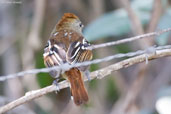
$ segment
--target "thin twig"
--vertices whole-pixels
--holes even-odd
[[[126,68],[135,64],[143,62],[147,59],[146,58],[145,54],[144,54],[128,59],[122,61],[109,66],[99,70],[95,71],[90,74],[90,78],[92,79],[96,78],[101,79],[106,76],[110,74],[111,74],[111,72],[119,70],[123,68]],[[52,85],[41,89],[28,92],[22,97],[16,100],[11,102],[4,106],[0,108],[0,113],[4,113],[20,105],[37,98],[42,96],[46,94],[57,90],[56,86],[54,85]],[[169,56],[171,56],[171,49],[163,49],[161,50],[157,50],[155,54],[149,54],[148,56],[148,60],[156,59],[159,58]],[[67,81],[63,81],[58,84],[58,85],[60,89],[61,89],[65,88],[69,86],[69,83]],[[83,79],[86,81],[87,81],[87,79]]]
[[[132,41],[144,38],[148,38],[154,36],[158,36],[166,32],[170,32],[171,30],[171,28],[167,28],[167,29],[160,30],[158,31],[145,34],[133,37],[122,39],[124,40],[120,40],[111,42],[104,43],[102,44],[92,45],[88,47],[87,48],[87,49],[91,49],[92,50],[93,49],[105,47],[109,46],[116,45],[128,42],[132,42]]]

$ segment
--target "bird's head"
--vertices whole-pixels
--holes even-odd
[[[70,29],[68,30],[73,30],[77,32],[82,33],[83,24],[82,24],[80,20],[75,14],[71,13],[65,13],[64,15],[59,21],[56,27],[57,30],[63,30],[68,29],[66,30]]]

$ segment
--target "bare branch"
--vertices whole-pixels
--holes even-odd
[[[111,72],[119,70],[123,68],[126,68],[135,64],[143,62],[147,59],[146,58],[145,54],[144,54],[128,59],[122,61],[109,66],[93,72],[90,75],[91,79],[92,79],[96,78],[101,79],[106,76],[110,74],[111,74]],[[52,85],[41,89],[28,92],[22,97],[0,108],[0,113],[4,113],[16,107],[29,101],[37,98],[42,96],[46,94],[54,91],[58,89],[54,86],[56,85]],[[171,49],[164,49],[160,50],[157,50],[156,53],[148,54],[148,60],[151,60],[163,57],[170,56],[171,56]],[[65,88],[69,86],[69,83],[67,81],[63,81],[59,83],[59,88],[61,89]],[[84,80],[87,81],[87,79]]]

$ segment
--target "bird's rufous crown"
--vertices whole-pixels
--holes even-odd
[[[74,19],[79,19],[75,14],[71,13],[65,13],[64,15],[59,22],[58,25],[60,25],[67,22],[72,21]]]
[[[64,17],[63,15],[62,19],[69,18],[78,19],[78,18],[75,14],[71,13],[64,13]]]

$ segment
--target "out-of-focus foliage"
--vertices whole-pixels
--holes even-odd
[[[105,14],[99,18],[95,20],[87,26],[85,27],[84,34],[86,38],[90,41],[92,41],[103,38],[107,38],[113,36],[123,36],[124,34],[128,34],[131,30],[131,26],[129,18],[126,11],[123,9],[119,9]],[[146,26],[145,25],[149,22],[150,17],[150,13],[152,9],[153,4],[153,0],[144,0],[146,1],[140,0],[134,0],[131,5],[134,10],[141,21],[142,25]],[[164,15],[160,21],[160,22],[157,29],[162,29],[170,27],[171,25],[170,25],[171,23],[169,22],[171,17],[170,8],[168,8]],[[166,33],[158,37],[157,42],[159,44],[163,45],[167,43],[167,41],[169,33]],[[167,0],[162,0],[162,3],[163,7],[167,7]]]
[[[112,106],[114,102],[116,102],[120,95],[117,87],[115,83],[112,79],[112,77],[109,77],[107,81],[108,81],[108,83],[106,89],[106,99],[112,104],[108,104]]]
[[[104,15],[88,25],[85,29],[84,32],[85,37],[90,41],[94,41],[99,39],[102,38],[106,38],[112,36],[119,36],[127,33],[130,32],[130,23],[128,19],[128,17],[126,13],[123,9],[122,9],[108,13],[104,14]]]
[[[100,38],[106,38],[110,36],[120,36],[128,33],[131,31],[131,27],[129,18],[127,12],[123,9],[119,9],[112,12],[108,13],[107,13],[102,16],[88,25],[85,29],[84,32],[85,37],[89,40],[92,41],[96,40]],[[142,0],[136,0],[132,2],[132,6],[135,11],[141,20],[143,25],[146,24],[149,20],[150,16],[150,12],[152,8],[152,6],[153,0],[146,0],[142,2]]]
[[[52,84],[53,80],[49,74],[47,73],[40,73],[38,74],[37,75],[37,80],[40,86],[41,88],[42,86],[42,88]],[[43,62],[43,54],[41,50],[39,53],[37,53],[39,56],[36,56],[36,67],[39,68],[44,68],[45,67]],[[40,56],[41,54],[42,56]]]
[[[168,8],[164,15],[163,15],[157,28],[158,29],[163,29],[171,27],[171,22],[170,24],[171,20],[171,8]],[[168,42],[167,44],[170,33],[167,33],[163,34],[161,36],[157,37],[156,42],[160,45],[164,45],[168,44]]]

